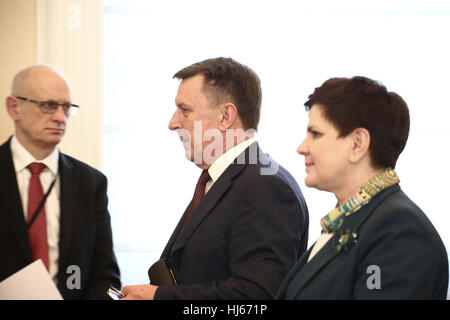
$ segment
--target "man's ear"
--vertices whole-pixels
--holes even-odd
[[[5,101],[7,111],[12,120],[19,120],[18,103],[16,98],[12,96],[8,96]]]
[[[350,134],[352,139],[352,148],[350,152],[349,159],[351,163],[357,163],[368,154],[370,145],[370,134],[368,130],[364,128],[357,128]]]
[[[226,103],[220,106],[220,117],[219,122],[220,120],[219,126],[220,131],[224,131],[229,128],[233,125],[237,117],[237,110],[236,106],[232,103]]]

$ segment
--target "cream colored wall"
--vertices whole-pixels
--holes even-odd
[[[26,66],[37,63],[47,63],[53,65],[68,77],[72,85],[72,99],[73,103],[80,105],[80,111],[70,119],[64,140],[60,145],[60,150],[101,170],[102,139],[102,56],[101,58],[103,2],[98,0],[0,0],[0,97],[1,101],[0,124],[0,142],[5,141],[14,131],[12,122],[6,112],[3,99],[10,93],[11,80],[16,71]]]
[[[10,93],[11,81],[17,70],[34,63],[36,58],[36,2],[31,0],[0,0],[0,97],[0,145],[14,132],[14,127],[12,122],[6,112],[5,99]]]

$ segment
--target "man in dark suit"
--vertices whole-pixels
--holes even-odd
[[[145,285],[124,287],[125,299],[268,299],[273,298],[283,278],[301,254],[306,250],[308,230],[308,211],[301,192],[292,176],[261,150],[254,137],[260,117],[261,92],[259,78],[251,69],[229,58],[217,58],[203,61],[180,70],[174,77],[182,80],[175,102],[177,108],[169,124],[169,129],[177,131],[184,145],[186,157],[203,170],[193,198],[164,249],[161,257],[167,259],[178,285]]]
[[[49,65],[36,65],[24,69],[17,73],[13,81],[12,94],[6,98],[7,110],[15,125],[15,135],[0,147],[0,281],[15,273],[35,260],[41,259],[64,299],[104,299],[109,285],[120,287],[119,269],[113,251],[110,218],[107,208],[107,181],[105,176],[95,169],[75,159],[60,152],[57,146],[64,136],[68,119],[79,108],[71,103],[70,86],[68,79]],[[36,180],[32,181],[35,174],[33,167],[40,167]],[[40,190],[37,194],[32,190]]]

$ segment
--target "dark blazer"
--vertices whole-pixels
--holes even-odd
[[[261,169],[270,167],[276,168],[277,164],[266,155],[262,154],[256,143],[245,150],[246,163],[242,164],[236,161],[228,167],[210,189],[182,229],[184,214],[162,253],[162,258],[167,258],[179,284],[175,286],[160,286],[156,292],[155,299],[262,299],[273,298],[282,280],[297,259],[306,250],[308,235],[308,214],[306,205],[301,192],[293,177],[280,165],[273,175],[261,175]],[[258,161],[248,161],[248,151],[258,149],[259,156]]]
[[[57,287],[64,299],[105,299],[107,290],[110,284],[120,288],[120,272],[113,251],[110,218],[107,208],[107,180],[103,174],[91,167],[69,156],[60,153],[59,158],[60,188],[60,227],[58,281]],[[6,278],[32,262],[32,257],[21,200],[19,192],[11,153],[10,140],[0,147],[0,281]],[[71,285],[75,283],[70,276],[75,274],[70,265],[75,265],[80,268],[81,278],[80,289],[69,289],[67,285],[67,279]]]
[[[307,263],[312,246],[291,271],[284,281],[277,295],[277,299],[445,299],[448,285],[448,264],[446,250],[436,230],[425,215],[401,190],[398,184],[379,193],[367,204],[344,220],[341,230],[355,229],[359,236],[358,242],[350,248],[348,252],[333,253],[332,248],[337,232],[316,255]]]

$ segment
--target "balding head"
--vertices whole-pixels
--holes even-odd
[[[51,90],[61,91],[59,92],[67,91],[70,98],[70,84],[67,78],[60,72],[50,65],[41,64],[43,65],[33,65],[20,70],[13,79],[11,96],[27,96],[32,95],[37,98],[35,95],[39,95],[46,91],[46,89],[51,88]]]
[[[70,84],[66,77],[50,65],[33,65],[19,71],[13,79],[11,95],[6,98],[6,104],[8,113],[15,124],[15,135],[22,146],[37,159],[43,159],[50,154],[62,139],[64,135],[68,118],[63,109],[59,108],[52,113],[46,113],[40,107],[39,102],[55,102],[59,104],[67,104],[71,102]]]

